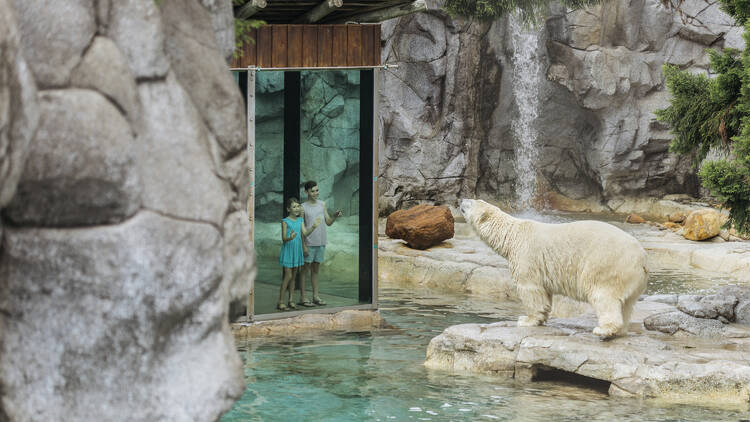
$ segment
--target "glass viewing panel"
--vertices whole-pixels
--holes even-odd
[[[372,80],[372,71],[349,70],[277,71],[262,70],[255,73],[255,233],[254,238],[258,269],[254,287],[254,313],[258,315],[290,311],[353,306],[372,303],[372,270],[360,271],[363,264],[372,266],[371,259],[362,260],[364,254],[372,254],[372,220],[372,199],[361,200],[361,183],[372,183],[371,176],[363,180],[362,171],[372,172],[372,165],[361,167],[362,158],[372,161],[372,142],[371,135],[362,146],[361,72],[371,72],[367,75]],[[294,247],[295,238],[282,247],[282,218],[290,228],[297,224],[297,219],[290,218],[286,200],[295,196],[303,206],[299,213],[309,215],[305,225],[313,224],[317,216],[321,217],[321,225],[302,239],[307,245],[308,260],[313,262],[297,269],[296,279],[289,282],[294,290],[292,302],[296,308],[291,308],[287,291],[280,297],[284,272],[279,256],[292,263],[300,258]],[[304,189],[305,181],[313,181],[318,184],[309,190]],[[372,119],[371,106],[364,110],[368,119]],[[363,128],[371,131],[371,121]],[[367,189],[366,195],[372,196],[372,191]],[[305,289],[304,294],[299,290],[303,284]],[[372,101],[372,92],[366,100]]]

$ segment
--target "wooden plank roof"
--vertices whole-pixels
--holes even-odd
[[[246,42],[232,60],[231,68],[245,68],[249,66],[265,68],[352,67],[366,67],[381,65],[380,24],[316,25],[302,25],[270,24],[251,30],[249,35],[255,42]]]

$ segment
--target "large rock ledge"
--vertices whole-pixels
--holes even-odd
[[[275,320],[261,321],[251,323],[241,322],[231,324],[231,329],[236,341],[243,341],[254,337],[275,336],[290,336],[305,333],[328,331],[367,331],[385,327],[385,321],[377,310],[347,310],[331,314],[305,314],[293,317]]]
[[[644,317],[674,311],[670,305],[651,302],[638,302],[629,335],[604,341],[590,333],[596,323],[594,316],[590,314],[575,319],[553,319],[541,327],[517,327],[513,320],[489,324],[464,324],[450,327],[430,342],[427,351],[426,367],[433,369],[490,373],[526,381],[564,379],[607,388],[611,396],[632,396],[678,403],[685,403],[750,405],[750,327],[728,323],[729,332],[723,337],[704,338],[680,335],[670,335],[644,330],[642,322]]]

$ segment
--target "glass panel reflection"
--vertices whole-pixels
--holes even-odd
[[[255,283],[255,314],[359,305],[359,254],[372,251],[360,251],[360,70],[299,71],[299,95],[292,95],[297,82],[285,86],[284,71],[261,71],[256,74],[255,101],[255,172],[256,176],[255,217],[255,248],[258,259],[258,273]],[[288,191],[284,198],[285,177],[287,185],[298,186],[297,202],[293,201],[294,191]],[[284,266],[288,279],[296,272],[296,280],[291,280],[284,286]],[[305,264],[298,267],[299,242]],[[287,120],[298,115],[299,122],[285,121],[285,107]],[[299,113],[290,113],[290,107],[299,107]],[[299,127],[299,137],[289,135]],[[295,158],[297,147],[300,159]]]
[[[311,251],[307,261],[318,261],[306,265],[303,276],[313,295],[318,292],[325,302],[337,306],[349,306],[358,304],[359,222],[360,97],[359,70],[331,70],[327,71],[303,71],[301,75],[301,119],[300,174],[303,181],[313,181],[317,186],[303,185],[300,193],[305,202],[304,206],[311,217],[323,212],[326,222],[306,239]],[[313,256],[321,243],[325,244],[325,257]]]
[[[282,245],[281,234],[281,220],[286,216],[284,212],[283,184],[284,116],[284,72],[256,72],[255,97],[255,192],[254,205],[255,209],[254,240],[258,271],[254,286],[254,310],[257,315],[273,312],[276,307],[283,274],[279,261]]]

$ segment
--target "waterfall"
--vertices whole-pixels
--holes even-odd
[[[510,15],[508,19],[513,48],[513,78],[512,87],[518,110],[518,117],[511,123],[515,142],[515,168],[517,175],[516,192],[519,208],[525,210],[532,208],[533,202],[537,195],[537,165],[538,157],[536,120],[538,116],[539,102],[540,65],[537,53],[539,46],[539,29],[525,27],[519,16]]]

